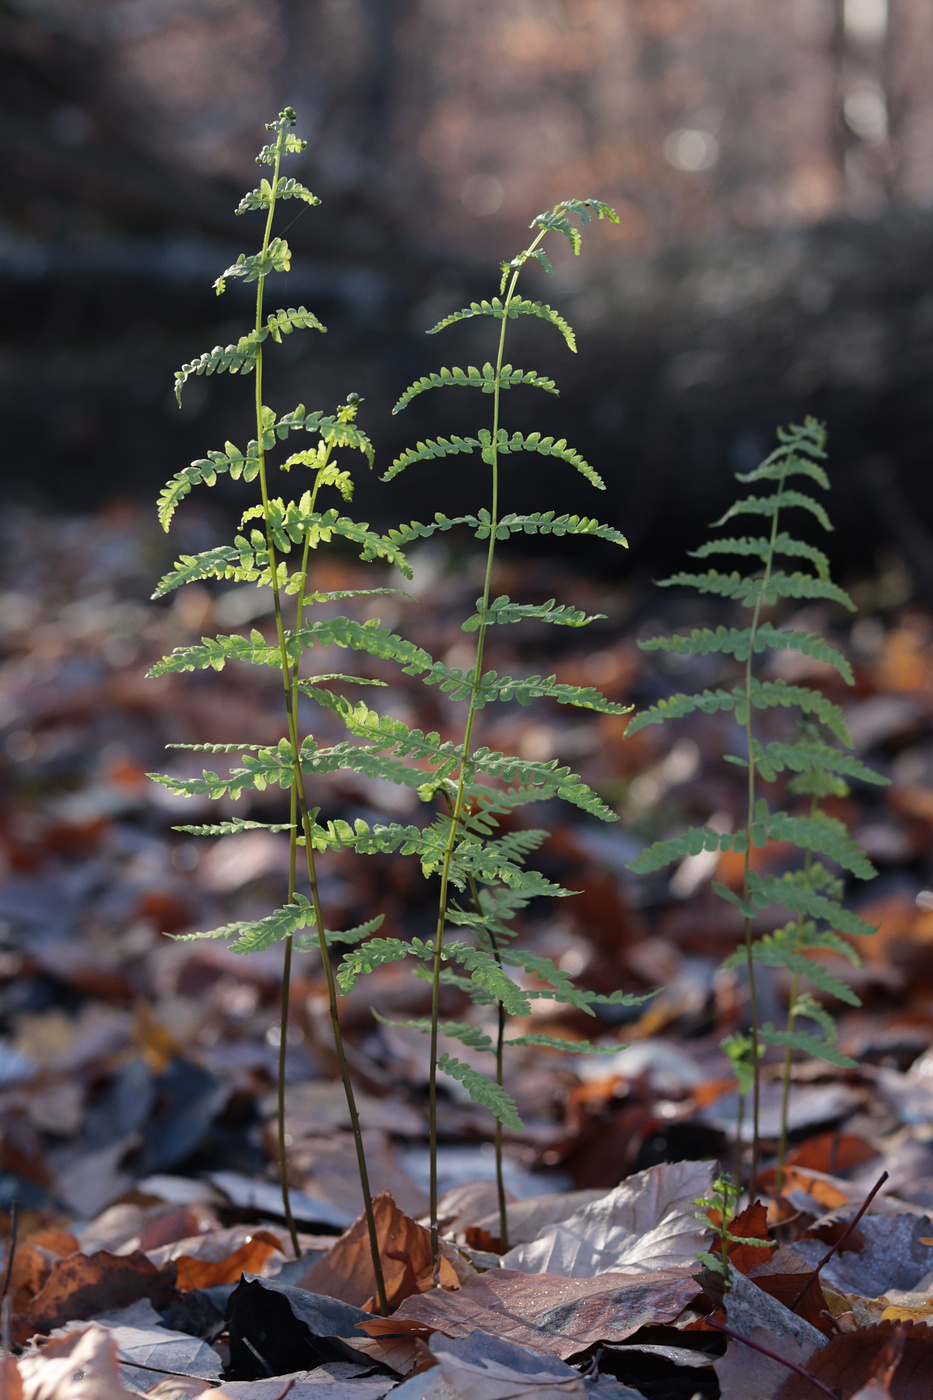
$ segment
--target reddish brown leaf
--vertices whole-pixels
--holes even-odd
[[[393,1317],[359,1324],[369,1336],[393,1336],[418,1331],[425,1335],[438,1331],[448,1336],[463,1337],[474,1327],[566,1359],[598,1342],[623,1341],[644,1326],[671,1322],[700,1294],[698,1283],[678,1270],[636,1274],[607,1273],[595,1278],[570,1279],[548,1274],[531,1275],[501,1268],[478,1276],[456,1292],[437,1290],[407,1300]]]
[[[389,1306],[395,1308],[405,1299],[432,1285],[432,1257],[430,1232],[399,1210],[388,1192],[383,1192],[372,1202]],[[368,1309],[372,1306],[376,1288],[365,1215],[361,1215],[324,1258],[317,1261],[297,1283],[297,1287],[324,1294]],[[440,1278],[443,1287],[457,1289],[460,1282],[449,1260],[441,1257]]]
[[[195,1258],[190,1255],[181,1255],[175,1261],[177,1272],[176,1285],[181,1292],[238,1282],[242,1272],[259,1273],[273,1252],[281,1250],[280,1240],[267,1231],[257,1230],[242,1245],[225,1258],[219,1261]]]
[[[747,1207],[729,1223],[728,1228],[731,1234],[744,1238],[768,1239],[767,1210],[762,1201],[756,1201]],[[774,1251],[773,1247],[732,1243],[728,1248],[728,1256],[733,1267],[748,1275],[754,1268],[769,1262]]]
[[[44,1334],[71,1321],[86,1319],[113,1307],[125,1306],[144,1297],[155,1302],[168,1300],[174,1292],[174,1267],[159,1271],[145,1255],[138,1251],[122,1257],[102,1251],[90,1256],[77,1253],[53,1262],[47,1281],[26,1313],[13,1320],[13,1341],[20,1345],[35,1333]]]
[[[806,1367],[810,1374],[837,1390],[841,1400],[856,1400],[859,1391],[878,1380],[888,1388],[891,1400],[930,1400],[933,1365],[933,1330],[924,1324],[883,1322],[837,1336],[810,1357]],[[794,1375],[785,1380],[774,1400],[825,1400],[824,1393],[801,1377]],[[876,1386],[874,1396],[869,1389],[870,1400],[881,1400],[885,1392]],[[902,1341],[903,1350],[899,1360],[897,1354]]]
[[[74,1253],[79,1249],[78,1240],[69,1232],[55,1227],[34,1233],[20,1242],[15,1251],[11,1273],[10,1289],[13,1300],[13,1315],[25,1311],[47,1280],[54,1260]]]

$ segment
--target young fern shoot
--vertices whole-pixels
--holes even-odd
[[[572,351],[576,344],[569,324],[548,304],[519,297],[516,289],[522,269],[531,260],[553,272],[542,242],[550,232],[566,236],[577,254],[582,238],[573,218],[586,226],[593,216],[618,221],[613,210],[596,200],[567,200],[535,218],[531,244],[503,267],[499,296],[446,316],[430,333],[480,315],[499,322],[495,363],[442,370],[417,380],[399,397],[396,413],[427,389],[451,385],[478,389],[491,397],[490,423],[475,435],[422,442],[398,457],[383,479],[390,479],[412,464],[477,450],[490,470],[490,503],[477,514],[452,520],[439,514],[431,526],[413,524],[399,534],[400,543],[463,523],[487,546],[482,594],[462,628],[476,636],[473,664],[464,675],[436,665],[425,678],[468,702],[461,741],[434,755],[435,777],[421,787],[424,798],[442,798],[444,805],[431,829],[433,849],[424,869],[439,874],[438,912],[433,943],[424,947],[422,971],[432,986],[430,1019],[414,1023],[430,1036],[429,1112],[431,1151],[430,1186],[431,1230],[436,1261],[438,1249],[437,1072],[453,1076],[496,1115],[496,1153],[501,1243],[509,1246],[502,1159],[502,1127],[521,1127],[513,1101],[503,1089],[503,1051],[507,1044],[550,1044],[562,1049],[594,1047],[534,1036],[505,1041],[506,1014],[528,1014],[532,993],[520,991],[505,969],[522,967],[546,984],[540,995],[560,996],[590,1010],[596,1000],[626,1001],[620,992],[609,999],[578,992],[553,962],[511,948],[511,919],[536,895],[560,896],[570,893],[524,867],[525,858],[545,839],[547,832],[523,830],[496,839],[497,818],[525,803],[558,794],[605,821],[616,817],[575,775],[551,765],[515,759],[474,746],[478,712],[492,701],[516,699],[526,705],[538,696],[614,714],[624,710],[594,689],[559,684],[554,676],[516,679],[482,671],[488,628],[533,619],[576,628],[593,620],[575,608],[557,603],[517,604],[506,596],[492,597],[496,544],[516,532],[585,534],[626,544],[619,531],[578,516],[500,514],[500,460],[510,454],[532,452],[559,457],[599,489],[604,485],[595,470],[562,439],[508,431],[501,425],[503,391],[524,383],[555,394],[554,382],[534,372],[514,368],[504,360],[508,322],[520,315],[532,315],[555,325]],[[498,1006],[495,1043],[474,1025],[439,1021],[440,988],[443,981],[456,982],[478,1002]],[[448,1054],[438,1055],[441,1032],[496,1055],[494,1081]],[[475,943],[444,943],[448,921],[469,929]],[[348,976],[362,969],[373,944],[343,962]],[[471,974],[466,978],[443,966],[452,958]],[[490,787],[484,778],[515,783],[504,791]],[[469,895],[467,908],[453,901],[454,888]]]
[[[830,951],[859,962],[848,938],[874,933],[872,926],[842,906],[843,880],[815,857],[819,855],[859,879],[870,879],[876,871],[841,821],[819,808],[819,799],[846,793],[846,778],[873,784],[886,781],[849,752],[853,744],[841,709],[818,690],[756,675],[756,658],[766,651],[794,652],[832,667],[848,685],[854,683],[850,665],[838,649],[817,634],[785,630],[766,619],[766,611],[783,599],[820,599],[855,608],[847,593],[832,581],[825,553],[780,528],[783,512],[803,509],[827,531],[832,527],[822,503],[787,482],[802,477],[824,490],[830,486],[825,469],[825,428],[811,417],[803,425],[778,431],[778,445],[756,470],[736,477],[741,483],[770,484],[770,492],[738,499],[716,525],[747,515],[762,517],[770,524],[765,536],[712,539],[692,553],[701,560],[723,555],[759,561],[759,570],[748,575],[732,572],[679,573],[662,582],[733,600],[752,612],[749,626],[695,629],[687,636],[658,637],[642,643],[644,649],[698,656],[720,653],[744,665],[742,681],[734,687],[672,696],[635,716],[627,732],[696,712],[732,712],[743,733],[743,754],[726,757],[747,771],[746,821],[735,833],[693,827],[673,839],[656,842],[630,865],[638,873],[647,873],[691,853],[732,850],[744,856],[741,894],[714,882],[715,893],[738,908],[743,919],[744,946],[725,962],[747,966],[751,1007],[752,1133],[750,1188],[755,1194],[760,1150],[760,1056],[764,1046],[784,1049],[782,1161],[794,1050],[840,1065],[853,1063],[837,1049],[834,1019],[811,991],[800,991],[803,978],[823,994],[857,1006],[860,1001],[846,982],[810,953]],[[755,979],[756,964],[788,969],[793,980],[787,1028],[760,1024]],[[751,861],[752,850],[766,847],[770,841],[789,843],[801,852],[801,868],[781,874],[760,874]],[[798,711],[797,733],[765,744],[755,735],[754,712],[780,708]],[[785,790],[810,797],[805,812],[774,810],[760,794],[760,783],[774,783],[785,772],[793,774]],[[752,922],[768,907],[792,911],[794,920],[754,940]],[[813,1020],[823,1035],[799,1030],[800,1018]],[[778,566],[783,558],[801,562],[792,573]]]
[[[200,644],[177,649],[151,669],[152,676],[211,667],[219,672],[230,659],[278,669],[282,682],[285,734],[276,746],[249,744],[175,746],[241,754],[241,765],[222,775],[206,770],[197,778],[151,775],[177,794],[246,797],[274,783],[289,791],[289,821],[276,826],[246,819],[178,828],[191,833],[220,836],[264,826],[289,835],[289,879],[286,905],[267,916],[184,937],[229,939],[232,951],[246,954],[281,940],[284,946],[278,1082],[278,1137],[283,1209],[297,1255],[298,1241],[289,1199],[284,1121],[284,1081],[291,958],[299,930],[310,926],[323,965],[335,1048],[353,1131],[380,1311],[387,1307],[360,1124],[338,1016],[337,990],[329,946],[365,938],[378,928],[381,918],[346,933],[326,930],[319,893],[315,853],[344,844],[336,833],[319,825],[307,792],[306,775],[342,767],[342,745],[325,750],[299,729],[299,695],[304,694],[334,710],[340,700],[325,683],[357,681],[357,676],[329,675],[303,680],[299,666],[307,650],[356,625],[344,618],[308,623],[305,610],[318,603],[357,595],[360,590],[326,594],[311,591],[308,574],[311,552],[336,536],[351,541],[364,560],[383,559],[409,572],[399,546],[332,508],[322,510],[318,496],[331,487],[345,500],[352,498],[352,476],[332,459],[337,449],[360,451],[372,463],[372,445],[356,424],[358,399],[354,394],[333,415],[299,406],[279,416],[263,402],[264,343],[301,328],[326,329],[303,307],[264,315],[265,280],[269,273],[288,270],[291,255],[284,239],[271,236],[276,208],[281,199],[319,200],[300,184],[279,174],[284,155],[299,152],[306,144],[291,133],[295,114],[287,107],[268,128],[274,140],[261,151],[258,163],[272,167],[272,176],[244,197],[237,211],[264,210],[266,215],[260,252],[241,256],[214,284],[219,295],[231,277],[256,282],[254,327],[234,345],[214,348],[176,373],[179,402],[188,377],[225,371],[253,375],[256,434],[244,453],[230,442],[176,474],[159,497],[160,520],[167,530],[175,508],[196,484],[214,485],[220,473],[258,484],[260,502],[246,510],[233,544],[182,557],[156,588],[156,598],[194,580],[229,579],[271,589],[275,626],[273,641],[254,628],[249,637],[234,635],[203,638]],[[312,482],[297,500],[285,501],[270,495],[269,454],[296,431],[316,434],[315,445],[288,455],[280,469],[309,468]],[[297,890],[300,851],[310,897]]]

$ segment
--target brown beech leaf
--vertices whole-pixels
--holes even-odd
[[[23,1357],[19,1364],[23,1387],[23,1400],[131,1400],[132,1393],[125,1388],[119,1377],[116,1345],[106,1329],[93,1322],[52,1339],[40,1351]]]
[[[732,1234],[742,1238],[768,1239],[767,1209],[760,1200],[749,1205],[729,1223],[728,1228]],[[760,1246],[733,1243],[728,1248],[728,1257],[733,1267],[744,1274],[749,1274],[752,1268],[768,1263],[774,1250],[772,1246]]]
[[[922,1323],[903,1323],[884,1322],[836,1336],[811,1356],[805,1366],[810,1374],[837,1391],[841,1400],[855,1400],[859,1393],[874,1384],[874,1393],[868,1388],[868,1400],[887,1400],[885,1388],[892,1400],[930,1400],[933,1365],[933,1330]],[[790,1375],[776,1394],[775,1400],[824,1400],[824,1393],[800,1376]]]
[[[644,1326],[671,1322],[700,1294],[699,1285],[681,1270],[661,1270],[639,1273],[605,1273],[595,1278],[576,1278],[499,1269],[475,1277],[455,1293],[437,1289],[407,1300],[390,1319],[374,1318],[359,1327],[373,1337],[440,1332],[449,1337],[463,1337],[475,1328],[565,1359],[599,1342],[623,1341]]]
[[[26,1310],[33,1299],[47,1281],[54,1260],[75,1253],[79,1247],[77,1238],[69,1232],[58,1228],[50,1228],[32,1234],[20,1242],[14,1253],[10,1284],[14,1315]]]
[[[283,1252],[281,1241],[268,1230],[257,1229],[248,1234],[242,1244],[220,1259],[200,1257],[186,1253],[176,1256],[174,1260],[177,1270],[176,1286],[182,1292],[237,1282],[243,1272],[259,1274],[274,1252]]]
[[[175,1270],[171,1265],[160,1272],[141,1251],[121,1257],[102,1251],[89,1257],[78,1252],[53,1263],[47,1281],[26,1312],[13,1320],[12,1339],[20,1345],[35,1333],[44,1334],[71,1321],[84,1319],[116,1307],[123,1307],[141,1298],[166,1301],[172,1296]]]
[[[400,1211],[387,1191],[374,1198],[373,1206],[388,1302],[393,1309],[405,1299],[431,1285],[432,1259],[430,1231]],[[340,1237],[326,1256],[315,1263],[296,1283],[297,1287],[369,1309],[376,1290],[365,1215],[361,1215],[344,1235]],[[449,1259],[442,1256],[440,1263],[440,1278],[443,1288],[459,1288],[459,1279]]]
[[[504,1268],[584,1278],[610,1271],[648,1271],[678,1267],[696,1270],[696,1254],[707,1247],[711,1232],[708,1224],[697,1220],[692,1202],[710,1193],[713,1167],[709,1162],[685,1162],[658,1165],[640,1173],[564,1220],[546,1228],[535,1241],[512,1249],[502,1257]]]

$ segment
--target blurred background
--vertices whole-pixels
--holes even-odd
[[[320,209],[287,210],[294,269],[275,304],[309,304],[331,329],[327,338],[295,335],[277,354],[275,403],[329,407],[354,389],[383,461],[418,437],[474,427],[475,404],[428,394],[398,420],[388,412],[406,382],[436,365],[488,359],[487,326],[455,328],[435,342],[422,334],[442,313],[496,290],[498,262],[523,246],[529,217],[562,197],[595,195],[616,205],[622,222],[590,233],[579,261],[559,255],[557,281],[545,291],[579,329],[578,357],[539,325],[516,325],[510,359],[557,377],[563,396],[513,395],[513,425],[566,435],[607,477],[607,498],[560,471],[515,474],[508,507],[578,509],[624,528],[633,551],[588,557],[605,571],[675,562],[732,495],[732,471],[752,466],[770,447],[776,425],[809,411],[828,421],[835,477],[836,565],[869,574],[892,553],[909,563],[917,589],[933,597],[929,447],[933,421],[933,9],[928,0],[0,0],[0,431],[5,499],[68,511],[96,508],[116,497],[149,501],[166,477],[226,438],[249,437],[249,399],[231,376],[191,382],[181,413],[171,396],[172,370],[208,347],[237,338],[250,314],[248,287],[214,298],[213,277],[257,236],[257,218],[233,219],[238,196],[254,182],[264,123],[288,102],[309,145],[289,169],[323,197]],[[411,472],[389,488],[364,482],[358,512],[384,524],[418,513],[419,483]],[[448,480],[435,504],[454,510],[473,495],[468,466]]]

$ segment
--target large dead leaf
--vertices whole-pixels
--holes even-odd
[[[10,1291],[13,1301],[13,1315],[24,1312],[47,1281],[54,1261],[78,1252],[78,1239],[70,1232],[57,1228],[50,1228],[32,1234],[20,1241],[14,1253],[10,1281]]]
[[[17,1344],[23,1344],[32,1334],[49,1332],[74,1320],[82,1320],[116,1306],[124,1306],[140,1298],[167,1301],[173,1293],[174,1266],[160,1272],[144,1254],[137,1252],[127,1256],[118,1256],[102,1251],[92,1256],[77,1253],[53,1263],[47,1281],[26,1312],[13,1320],[12,1337]]]
[[[599,1342],[623,1341],[644,1326],[672,1321],[699,1295],[699,1285],[681,1270],[660,1270],[638,1274],[606,1273],[596,1278],[571,1278],[547,1274],[532,1275],[503,1268],[475,1277],[455,1293],[437,1289],[407,1300],[390,1319],[374,1318],[361,1325],[361,1330],[375,1338],[439,1332],[451,1337],[462,1337],[475,1328],[565,1359]]]
[[[429,1348],[438,1361],[441,1384],[430,1387],[436,1400],[452,1394],[463,1400],[559,1400],[565,1396],[583,1400],[595,1392],[612,1400],[643,1400],[639,1393],[602,1376],[598,1385],[558,1359],[480,1331],[472,1331],[464,1338],[453,1339],[434,1334]]]
[[[929,1218],[903,1214],[888,1216],[866,1214],[857,1227],[866,1242],[859,1253],[839,1252],[829,1262],[820,1276],[841,1292],[858,1294],[863,1297],[876,1298],[892,1289],[910,1292],[933,1267],[933,1246],[923,1244],[921,1240],[933,1234],[933,1223]],[[795,1243],[794,1251],[813,1267],[827,1251],[821,1241],[802,1240]]]
[[[132,1393],[124,1387],[119,1377],[116,1345],[106,1329],[92,1323],[52,1339],[41,1351],[23,1357],[19,1364],[23,1387],[23,1400],[130,1400]]]
[[[372,1202],[388,1303],[393,1309],[406,1298],[431,1285],[433,1270],[430,1232],[398,1209],[388,1192],[383,1192]],[[297,1282],[296,1286],[314,1293],[321,1293],[364,1308],[371,1306],[376,1290],[366,1217],[362,1214],[324,1258],[320,1259]],[[459,1288],[459,1279],[449,1259],[442,1256],[440,1263],[441,1286]]]
[[[514,1248],[502,1257],[504,1268],[582,1278],[609,1272],[683,1268],[696,1269],[696,1253],[706,1248],[712,1232],[694,1214],[693,1201],[710,1193],[713,1168],[710,1163],[683,1162],[659,1165],[638,1174],[564,1220],[548,1227],[535,1241]]]
[[[584,1206],[602,1198],[605,1193],[597,1188],[552,1194],[530,1198],[508,1205],[509,1240],[513,1246],[528,1243],[538,1238],[549,1226],[566,1219]],[[468,1242],[480,1244],[481,1238],[498,1238],[500,1225],[498,1207],[474,1221],[468,1223],[468,1229],[476,1233],[467,1235]]]
[[[903,1338],[903,1350],[887,1385],[892,1400],[930,1400],[933,1369],[933,1330],[923,1324],[895,1323],[889,1322],[866,1327],[837,1336],[812,1355],[807,1363],[807,1372],[838,1391],[841,1400],[854,1400],[859,1390],[884,1377],[891,1370],[893,1341]],[[824,1400],[825,1394],[799,1375],[790,1375],[778,1391],[775,1400]]]

